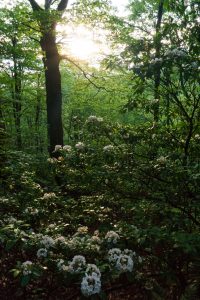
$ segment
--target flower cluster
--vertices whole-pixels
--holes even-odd
[[[110,249],[108,253],[108,259],[111,264],[120,272],[132,272],[134,264],[133,260],[133,256],[135,256],[135,254],[132,250],[126,249],[122,252],[121,250],[117,248],[112,248],[114,249]]]
[[[85,274],[90,275],[92,275],[94,273],[99,277],[101,277],[101,273],[98,267],[94,264],[88,264],[87,267]]]
[[[100,242],[101,242],[99,238],[95,236],[96,237],[90,237],[87,235],[82,236],[84,235],[78,236],[80,235],[75,234],[72,238],[67,241],[67,243],[68,247],[72,250],[79,249],[79,250],[86,249],[92,251],[98,252],[100,247],[99,246]]]
[[[70,268],[66,265],[65,264],[64,260],[62,259],[60,259],[59,261],[58,259],[57,266],[60,272],[61,271],[68,271],[69,269]]]
[[[87,122],[88,123],[96,123],[97,124],[103,122],[103,118],[94,116],[95,115],[92,115],[88,117]]]
[[[63,148],[63,150],[67,152],[71,152],[72,151],[72,147],[69,145],[64,145]]]
[[[79,227],[77,230],[77,234],[86,234],[88,231],[88,227],[86,226],[81,226],[83,227]]]
[[[46,248],[40,248],[37,252],[37,257],[39,258],[43,258],[47,257],[48,252]]]
[[[101,289],[101,273],[100,271],[95,264],[88,264],[86,271],[81,283],[81,291],[84,296],[88,297],[92,295],[100,293]]]
[[[48,249],[49,248],[53,246],[54,246],[55,242],[53,239],[53,238],[50,237],[46,235],[45,236],[44,235],[40,241],[41,244],[45,246],[44,247]]]
[[[161,156],[158,158],[157,157],[157,162],[160,164],[166,164],[167,160],[167,157]]]
[[[179,57],[185,57],[187,55],[186,52],[180,49],[171,49],[173,50],[169,50],[166,52],[166,56]]]
[[[85,144],[82,142],[77,142],[79,143],[75,144],[75,148],[78,150],[84,150],[85,148]]]
[[[200,140],[200,135],[199,134],[195,134],[194,138],[197,140]]]
[[[54,158],[48,158],[47,161],[48,162],[51,164],[55,164],[57,161],[57,159],[53,157]]]
[[[92,295],[97,294],[100,292],[101,288],[101,282],[100,278],[96,275],[96,273],[91,274],[93,275],[88,275],[86,274],[83,278],[81,284],[81,291],[83,295],[87,297]]]
[[[62,145],[56,145],[54,151],[54,152],[58,151],[62,149]]]
[[[114,150],[114,146],[112,145],[106,145],[105,147],[104,145],[103,151],[107,153],[112,152]]]
[[[105,237],[105,238],[107,241],[107,242],[111,243],[116,244],[117,242],[120,238],[118,234],[119,233],[117,233],[114,231],[108,231]]]
[[[122,251],[118,248],[113,248],[109,250],[108,255],[108,259],[110,263],[116,263],[117,260],[120,255],[121,255]]]
[[[45,193],[42,198],[44,200],[51,200],[51,199],[56,197],[56,194],[53,192],[49,193]]]
[[[72,148],[70,145],[64,145],[62,148],[62,145],[56,145],[54,151],[54,152],[61,151],[62,150],[67,152],[71,152]]]
[[[25,212],[25,214],[37,215],[39,211],[38,210],[37,208],[29,207],[27,207],[24,212]]]
[[[133,264],[133,259],[128,255],[124,254],[120,254],[116,262],[116,269],[120,271],[121,272],[128,272],[126,271],[132,272],[134,263]]]
[[[32,262],[30,261],[25,261],[27,262],[23,262],[21,266],[23,275],[26,276],[31,274],[32,273],[31,268],[32,270]]]
[[[155,58],[151,60],[150,63],[151,64],[163,63],[162,62],[162,58]]]
[[[70,262],[69,267],[69,272],[72,273],[80,273],[84,268],[86,264],[86,260],[84,256],[79,255],[75,255],[77,256],[74,256],[72,261]]]
[[[61,236],[60,236],[55,239],[55,243],[60,244],[65,244],[66,242],[66,241],[65,237]]]

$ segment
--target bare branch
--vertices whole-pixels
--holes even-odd
[[[107,92],[113,92],[113,90],[109,90],[102,86],[97,85],[95,82],[90,79],[90,75],[85,72],[78,64],[65,55],[63,55],[62,54],[61,59],[65,59],[67,60],[71,63],[78,69],[81,71],[84,76],[89,82],[91,84],[97,89],[99,90],[101,89],[106,91]]]

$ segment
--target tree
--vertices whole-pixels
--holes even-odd
[[[40,41],[40,45],[43,52],[43,60],[45,72],[46,97],[47,113],[48,132],[49,140],[49,152],[51,156],[56,144],[57,145],[63,145],[63,136],[62,113],[62,102],[61,81],[61,77],[59,68],[60,58],[58,50],[56,43],[56,28],[58,17],[61,17],[68,4],[68,0],[61,0],[58,5],[56,10],[50,9],[52,4],[56,1],[50,0],[45,0],[44,10],[35,0],[29,0],[36,17],[39,27],[41,36]]]
[[[1,42],[0,47],[1,53],[0,78],[2,85],[2,96],[4,104],[2,107],[2,116],[5,122],[5,126],[7,133],[11,135],[15,143],[15,148],[21,150],[25,143],[26,145],[31,141],[26,138],[23,130],[28,119],[28,112],[30,112],[29,117],[32,117],[35,112],[31,111],[34,92],[34,78],[36,74],[41,73],[42,67],[41,61],[37,59],[38,53],[38,45],[34,38],[29,38],[32,34],[30,26],[27,20],[27,14],[30,14],[30,8],[28,11],[27,6],[20,4],[13,7],[13,10],[1,9],[0,14],[3,21],[0,26]],[[31,140],[33,137],[33,127],[32,126],[30,132]]]

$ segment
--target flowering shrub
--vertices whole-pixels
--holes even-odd
[[[75,294],[74,299],[82,296],[90,298],[100,297],[121,284],[125,287],[131,285],[131,290],[141,294],[144,299],[155,294],[158,289],[163,299],[170,299],[169,290],[176,294],[179,285],[169,279],[167,274],[172,274],[177,281],[188,272],[188,277],[191,282],[197,266],[200,241],[197,228],[199,223],[197,200],[195,196],[199,190],[199,173],[196,159],[200,144],[197,131],[191,138],[190,150],[192,154],[190,167],[184,164],[183,133],[176,133],[179,140],[179,147],[174,151],[175,142],[166,131],[148,126],[134,129],[129,126],[112,125],[93,116],[81,124],[82,138],[78,135],[74,136],[70,145],[56,147],[57,158],[48,159],[45,166],[50,177],[48,186],[42,180],[37,182],[34,173],[31,169],[27,172],[26,168],[22,170],[21,182],[13,184],[12,192],[0,198],[0,208],[2,215],[0,233],[0,241],[2,256],[2,273],[5,278],[10,276],[10,269],[14,276],[13,285],[16,289],[32,297],[34,286],[38,299],[56,289],[58,293]],[[59,179],[59,186],[54,179]]]

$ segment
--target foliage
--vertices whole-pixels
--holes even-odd
[[[198,230],[200,222],[199,217],[199,208],[197,204],[199,192],[199,168],[196,154],[199,150],[199,142],[198,137],[193,139],[193,151],[191,164],[186,167],[183,163],[182,157],[183,147],[173,152],[173,146],[169,144],[168,133],[157,129],[157,138],[152,137],[152,128],[146,127],[144,136],[144,127],[132,128],[133,127],[106,123],[101,117],[91,116],[77,128],[77,124],[82,120],[74,119],[74,133],[72,145],[57,146],[55,151],[59,153],[58,158],[49,158],[46,165],[59,183],[59,188],[54,181],[54,190],[46,191],[35,181],[37,177],[31,172],[24,171],[19,181],[20,186],[15,183],[13,196],[2,197],[1,202],[2,211],[7,212],[2,221],[1,237],[2,249],[5,258],[8,250],[10,254],[11,271],[21,282],[20,292],[24,294],[23,287],[30,283],[30,287],[34,284],[41,288],[35,291],[38,297],[41,293],[46,293],[52,283],[50,278],[54,278],[54,289],[73,290],[84,278],[87,266],[74,273],[71,269],[73,258],[77,255],[85,256],[87,263],[97,265],[101,273],[102,289],[106,291],[111,283],[120,280],[130,282],[139,289],[144,298],[148,296],[169,298],[173,295],[184,295],[185,289],[197,284],[198,256],[200,245]],[[117,260],[108,259],[109,249],[117,248],[124,252],[116,257],[124,256],[128,248],[134,252],[133,256],[127,256],[134,261],[133,270],[131,265],[125,272],[117,266]],[[28,261],[32,263],[24,270],[23,263]],[[41,285],[46,276],[50,280],[45,285]],[[17,252],[18,263],[13,260]],[[24,165],[19,162],[19,167]],[[181,280],[185,281],[180,285]],[[19,173],[15,165],[15,170]],[[17,193],[17,189],[22,191]]]
[[[199,261],[200,241],[199,233],[200,221],[200,167],[199,158],[200,146],[199,65],[198,4],[194,1],[164,1],[162,21],[158,29],[158,8],[162,1],[130,1],[128,18],[123,18],[114,14],[108,1],[83,1],[76,3],[68,13],[72,13],[70,21],[76,17],[76,23],[82,23],[84,18],[88,16],[87,22],[95,26],[104,25],[116,51],[97,68],[70,60],[61,63],[65,145],[56,145],[52,158],[48,158],[46,148],[46,109],[44,105],[44,84],[38,47],[36,41],[39,37],[35,20],[31,18],[26,6],[17,6],[11,11],[2,8],[0,13],[6,25],[0,25],[2,58],[0,77],[2,81],[1,99],[0,150],[1,159],[0,222],[0,298],[5,299],[162,299],[199,299],[200,283]],[[45,13],[55,21],[59,16],[52,8],[52,14]],[[159,114],[155,121],[155,111],[158,107]],[[29,31],[24,30],[24,24],[29,25]],[[17,33],[17,45],[12,42]],[[23,140],[19,144],[19,132]]]

